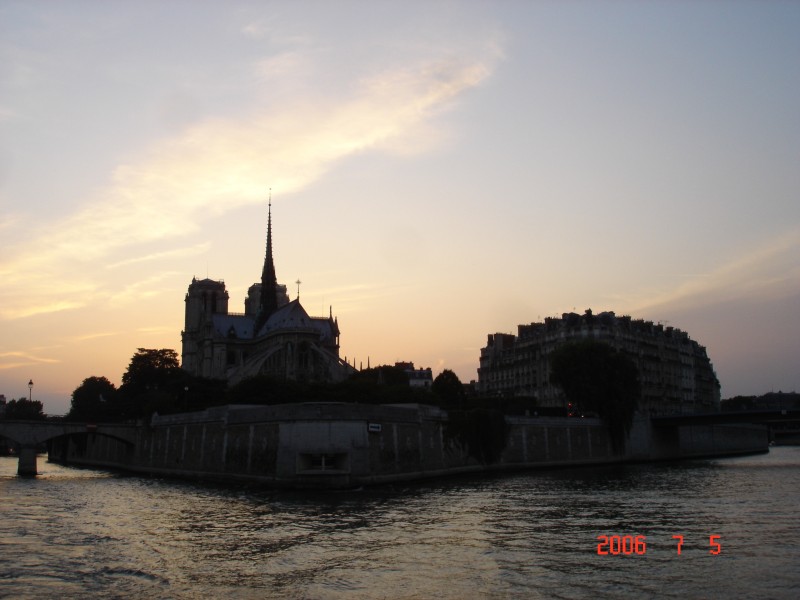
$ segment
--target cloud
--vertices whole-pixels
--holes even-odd
[[[73,338],[72,342],[80,342],[93,340],[101,338],[111,337],[116,336],[120,334],[120,332],[114,331],[106,332],[98,332],[94,333],[86,334]]]
[[[156,296],[162,291],[156,284],[169,279],[174,275],[181,275],[174,271],[164,271],[138,281],[128,283],[121,288],[115,291],[108,301],[109,305],[119,305],[132,303],[136,303],[143,299]]]
[[[0,292],[0,319],[16,319],[76,309],[86,305],[87,299],[97,291],[98,286],[82,280],[77,275],[72,279],[63,279],[56,278],[48,280],[39,273],[32,272],[19,274],[8,282]],[[57,285],[58,291],[58,297],[54,297],[53,290]]]
[[[61,360],[37,356],[25,352],[17,351],[0,353],[0,370],[5,370],[17,368],[25,366],[57,363]]]
[[[260,38],[265,36],[269,32],[269,28],[264,21],[254,21],[249,23],[242,27],[242,32],[245,36],[253,38]]]
[[[153,326],[149,327],[145,327],[139,328],[136,330],[141,333],[150,334],[174,334],[174,330],[172,327],[162,326]]]
[[[267,82],[285,77],[289,75],[295,75],[300,71],[306,68],[306,61],[303,55],[297,52],[284,52],[274,56],[269,57],[257,62],[255,66],[255,72],[257,77],[263,82]]]
[[[143,159],[116,167],[106,188],[98,191],[75,214],[33,230],[28,241],[8,251],[0,268],[5,287],[0,293],[0,318],[11,319],[80,306],[101,291],[92,274],[116,251],[125,248],[128,255],[136,255],[136,248],[150,243],[195,235],[206,222],[240,206],[263,202],[268,187],[287,195],[316,181],[341,158],[368,150],[385,150],[410,131],[415,131],[468,90],[480,84],[491,73],[491,62],[450,57],[365,78],[350,97],[336,103],[325,97],[325,105],[296,103],[235,118],[211,118],[198,122],[179,135],[155,143]],[[149,253],[142,257],[111,262],[110,268],[160,255]],[[59,289],[59,301],[52,301],[52,289]],[[424,143],[419,143],[417,153],[428,149]]]
[[[208,251],[210,244],[206,242],[183,248],[160,252],[150,254],[126,259],[106,265],[105,268],[110,269],[115,269],[123,266],[168,258],[170,259],[201,254]]]
[[[268,38],[273,44],[278,45],[307,46],[312,44],[313,40],[311,36],[306,34],[294,34],[285,32],[271,19],[259,19],[248,23],[241,28],[241,33],[246,37],[258,40]]]
[[[763,243],[759,246],[732,259],[715,270],[705,274],[688,276],[686,281],[675,289],[641,300],[639,312],[651,311],[655,307],[685,308],[713,304],[733,299],[749,297],[769,298],[780,297],[800,291],[800,229],[794,228]]]

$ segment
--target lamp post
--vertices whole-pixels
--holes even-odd
[[[28,381],[29,393],[29,401],[33,400],[32,399],[32,388],[34,384],[33,383],[32,379]]]

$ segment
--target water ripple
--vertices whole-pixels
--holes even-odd
[[[645,597],[797,597],[800,529],[795,508],[800,481],[800,448],[778,448],[766,456],[682,463],[533,472],[510,476],[451,480],[340,493],[300,493],[234,489],[63,468],[46,463],[44,478],[16,479],[13,459],[0,458],[0,598],[96,597],[371,598],[586,598],[632,596]],[[598,535],[645,536],[645,554],[598,556]],[[720,535],[721,555],[711,555],[710,535]],[[680,557],[674,535],[684,536]]]

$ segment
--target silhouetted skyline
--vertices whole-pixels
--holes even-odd
[[[302,281],[303,304],[311,315],[337,314],[341,328],[341,356],[374,365],[406,361],[474,380],[486,334],[515,331],[516,325],[589,308],[677,326],[706,348],[722,385],[722,396],[796,390],[800,334],[800,180],[799,4],[782,2],[734,3],[446,2],[420,3],[311,2],[5,3],[0,6],[0,276],[0,392],[10,399],[28,396],[27,381],[49,414],[67,412],[70,394],[86,376],[106,376],[116,384],[137,347],[179,349],[186,287],[192,276],[225,280],[232,311],[244,312],[244,298],[263,267],[265,206],[272,188],[276,274],[295,299],[295,281]]]

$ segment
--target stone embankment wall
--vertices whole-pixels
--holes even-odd
[[[135,444],[131,445],[97,434],[84,434],[52,440],[50,460],[88,466],[102,466],[144,473],[224,481],[254,482],[281,487],[338,488],[482,471],[612,463],[630,460],[651,460],[696,455],[759,451],[759,437],[751,427],[724,430],[709,426],[671,432],[653,431],[648,419],[637,420],[625,457],[613,454],[606,429],[599,419],[569,419],[526,417],[506,417],[502,433],[505,444],[486,447],[486,440],[493,432],[479,421],[467,424],[472,428],[457,428],[443,409],[422,405],[367,405],[311,403],[274,406],[227,406],[196,413],[154,417],[149,425],[139,427]],[[486,459],[492,449],[497,455]]]
[[[745,424],[689,425],[666,427],[657,427],[645,416],[637,415],[629,440],[626,458],[633,461],[663,460],[749,454],[768,451],[769,441],[769,432],[766,426]]]

